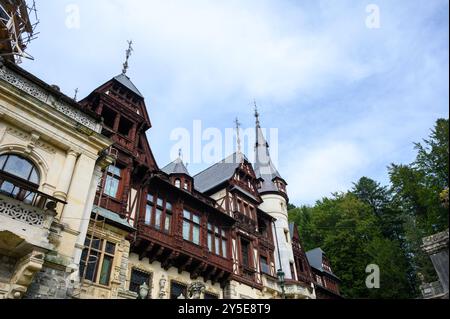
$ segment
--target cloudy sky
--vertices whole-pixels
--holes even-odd
[[[217,128],[222,131],[232,126],[237,115],[244,129],[254,127],[252,102],[255,98],[260,108],[262,126],[269,128],[278,128],[278,143],[274,148],[278,155],[278,168],[288,182],[291,201],[296,204],[311,204],[335,191],[346,191],[360,176],[368,176],[386,184],[388,180],[386,167],[391,163],[408,163],[414,159],[413,143],[427,136],[436,119],[448,116],[449,92],[448,0],[373,0],[369,1],[359,0],[272,0],[211,1],[201,0],[103,0],[87,1],[37,0],[40,21],[39,36],[28,49],[35,59],[21,65],[47,82],[57,84],[70,97],[78,87],[80,98],[121,72],[128,38],[135,42],[128,75],[144,95],[153,126],[147,135],[160,167],[168,163],[176,141],[170,140],[174,129],[184,128],[192,132],[194,120],[201,120],[203,128]],[[194,174],[205,168],[209,163],[195,163],[191,154],[189,169]],[[379,26],[375,17],[379,8]]]

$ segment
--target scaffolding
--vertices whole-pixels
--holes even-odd
[[[22,62],[22,58],[35,59],[25,51],[32,40],[37,38],[36,28],[39,23],[35,2],[34,0],[0,0],[0,56],[1,56],[10,61],[18,64]]]
[[[93,281],[86,280],[87,271],[89,266],[92,265],[102,266],[96,264],[99,263],[98,256],[91,254],[94,246],[94,242],[100,242],[107,239],[104,234],[106,223],[106,219],[99,220],[99,213],[98,209],[95,209],[95,214],[91,214],[90,223],[91,223],[90,232],[86,237],[89,243],[85,248],[86,252],[86,259],[79,262],[84,263],[84,269],[82,273],[80,273],[80,289],[74,294],[74,298],[79,299],[82,295],[82,290],[94,285]],[[99,208],[102,204],[102,196],[107,187],[106,178],[107,174],[103,174],[97,188],[98,198],[96,204]],[[114,161],[109,166],[116,166],[118,155],[118,150],[111,146],[107,151],[107,155]],[[107,207],[109,203],[109,198],[107,196],[105,206]],[[109,165],[105,171],[106,172],[108,171]],[[111,190],[111,185],[109,185],[109,190]]]

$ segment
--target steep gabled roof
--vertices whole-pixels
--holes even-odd
[[[174,161],[163,168],[161,170],[165,173],[169,175],[176,174],[181,174],[190,176],[190,175],[188,171],[181,158],[179,157]]]
[[[117,75],[119,76],[114,77],[114,81],[115,80],[124,86],[137,95],[142,98],[144,98],[143,96],[137,88],[131,81],[129,77],[124,74]]]
[[[244,160],[247,161],[249,160],[241,153],[234,153],[225,159],[218,163],[217,163],[196,175],[194,179],[195,188],[201,192],[205,192],[210,190],[215,187],[232,178],[236,171]]]
[[[325,252],[320,248],[316,248],[307,252],[306,251],[306,255],[309,263],[311,267],[316,269],[323,273],[325,273],[333,277],[338,280],[340,280],[340,278],[338,277],[333,273],[323,268],[323,263],[324,255],[326,256]]]

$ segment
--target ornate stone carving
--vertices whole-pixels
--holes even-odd
[[[29,225],[34,226],[47,227],[46,223],[47,219],[45,215],[36,210],[28,208],[25,205],[11,201],[6,200],[2,197],[0,197],[0,214],[8,217],[12,219],[25,223]]]
[[[64,102],[56,100],[54,96],[50,94],[43,89],[32,83],[26,79],[4,67],[0,68],[0,78],[19,89],[25,92],[44,103],[51,106],[60,112],[72,119],[97,133],[101,133],[101,125],[87,115]]]
[[[13,276],[12,277],[10,284],[11,289],[7,297],[13,299],[18,299],[22,297],[26,292],[33,279],[35,274],[41,270],[44,262],[44,255],[42,252],[34,251],[33,252],[19,261],[17,265]]]

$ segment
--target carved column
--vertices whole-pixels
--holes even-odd
[[[57,190],[53,196],[64,201],[66,201],[74,170],[79,154],[71,149],[67,154],[66,160],[58,182]]]

